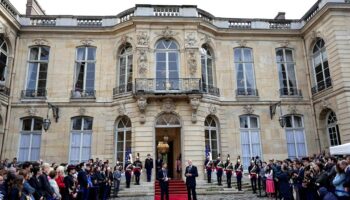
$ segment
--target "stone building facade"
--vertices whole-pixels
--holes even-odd
[[[259,156],[263,159],[279,159],[300,157],[320,152],[331,146],[350,142],[350,23],[350,4],[343,0],[320,0],[299,20],[285,19],[284,14],[280,12],[275,19],[251,19],[219,18],[194,6],[138,5],[115,16],[58,16],[46,15],[35,0],[28,0],[26,15],[20,15],[8,0],[3,0],[0,5],[1,63],[0,128],[1,158],[17,157],[21,161],[42,159],[52,162],[76,163],[95,157],[113,162],[124,161],[129,153],[142,159],[149,153],[156,159],[157,155],[157,145],[167,136],[170,149],[167,159],[175,177],[176,161],[180,157],[183,169],[186,160],[192,159],[195,164],[201,166],[208,150],[214,158],[220,154],[225,160],[228,153],[233,159],[240,155],[246,166],[252,156]],[[44,124],[51,125],[44,131]]]

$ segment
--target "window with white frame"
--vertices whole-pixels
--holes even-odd
[[[280,87],[280,95],[283,96],[294,96],[299,95],[296,78],[295,69],[295,64],[293,56],[293,50],[288,48],[280,48],[276,50],[276,56],[278,68]]]
[[[7,77],[7,71],[8,53],[8,49],[7,45],[5,41],[1,36],[0,38],[0,83],[4,83]]]
[[[156,45],[156,89],[159,90],[179,90],[179,51],[177,43],[173,40],[169,40],[163,39],[159,41],[158,41]]]
[[[236,70],[237,88],[237,92],[235,93],[239,96],[243,95],[244,96],[258,96],[258,94],[256,88],[255,79],[254,68],[252,50],[251,48],[235,48],[234,51],[234,59]]]
[[[29,55],[28,68],[27,75],[26,88],[24,93],[24,97],[45,97],[46,95],[47,74],[49,58],[50,48],[46,46],[34,46],[29,49]]]
[[[327,54],[324,40],[320,38],[319,37],[315,44],[313,50],[313,71],[314,77],[313,81],[314,83],[314,87],[313,87],[311,92],[316,93],[325,89],[332,86],[332,84],[329,67]]]
[[[257,116],[251,115],[242,115],[244,116],[240,116],[240,125],[241,145],[243,165],[244,166],[249,166],[251,160],[253,156],[254,157],[259,156],[261,159],[262,157],[260,133],[259,123],[259,119]]]
[[[72,163],[79,163],[85,161],[86,161],[91,158],[91,148],[92,136],[93,118],[89,117],[74,117],[76,118],[72,118],[71,127],[71,132],[70,151],[69,162]]]
[[[42,129],[42,119],[38,118],[25,118],[23,119],[22,120],[22,126],[20,136],[20,141],[18,155],[18,161],[38,161],[40,158],[41,139]]]
[[[128,43],[125,45],[124,45],[120,52],[119,59],[119,66],[118,89],[118,93],[123,93],[127,92],[132,91],[132,83],[133,63],[133,57],[132,46]]]
[[[96,53],[96,48],[94,47],[89,46],[85,46],[83,47],[78,47],[76,50],[75,74],[74,77],[74,92],[73,97],[93,97],[95,96],[95,92],[94,88],[95,84],[95,75]]]
[[[219,128],[218,123],[212,116],[208,116],[205,120],[205,144],[207,149],[208,147],[212,154],[212,158],[214,158],[214,159],[218,157],[219,149],[219,136],[218,138]]]
[[[207,45],[203,45],[201,49],[201,61],[202,79],[202,90],[207,93],[211,93],[210,92],[214,87],[214,80],[213,59],[212,54],[210,50]]]
[[[118,120],[116,124],[115,133],[115,151],[116,159],[124,166],[126,156],[126,152],[131,152],[131,138],[132,134],[131,129],[131,122],[129,118],[125,116],[124,117]]]
[[[285,116],[286,124],[285,128],[287,145],[288,156],[290,159],[301,158],[307,156],[307,150],[305,140],[304,125],[302,116],[290,115],[289,116]]]
[[[336,146],[341,144],[340,134],[339,127],[337,122],[337,118],[336,114],[332,111],[328,113],[327,118],[327,130],[329,138],[330,145],[332,146]]]

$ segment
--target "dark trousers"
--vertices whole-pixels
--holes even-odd
[[[120,184],[120,180],[114,180],[114,196],[118,196]]]
[[[211,183],[211,170],[207,170],[207,179],[208,183]]]
[[[217,173],[217,177],[218,185],[222,185],[222,182],[221,184],[222,180],[222,176],[223,172],[222,170],[218,170]]]
[[[78,196],[77,199],[82,200],[88,200],[89,196],[89,192],[88,188],[80,188],[82,189],[78,192]]]
[[[231,188],[231,182],[232,172],[230,173],[229,171],[227,174],[227,182],[228,188]]]
[[[254,194],[255,192],[256,194],[257,186],[257,177],[256,176],[252,176],[250,180],[251,180],[251,186]]]
[[[127,173],[125,174],[126,182],[126,188],[130,188],[131,174]]]
[[[169,189],[168,189],[169,187],[167,182],[165,183],[160,183],[161,193],[161,200],[164,200],[164,195],[166,196],[166,200],[169,200]]]
[[[139,185],[140,183],[140,172],[135,172],[134,175],[135,175],[135,179],[136,185]]]
[[[242,189],[242,176],[238,176],[236,177],[237,181],[237,188],[240,192]]]
[[[148,169],[146,170],[147,174],[147,182],[151,182],[152,169]]]
[[[100,199],[98,197],[98,187],[96,186],[92,186],[94,187],[90,187],[89,190],[89,200],[96,200]]]
[[[191,200],[191,192],[192,194],[192,198],[193,196],[192,200],[197,200],[196,195],[196,187],[194,186],[187,186],[188,200]]]

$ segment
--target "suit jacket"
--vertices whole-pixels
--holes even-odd
[[[54,193],[54,191],[52,187],[51,187],[47,176],[44,172],[43,174],[39,176],[39,179],[41,183],[43,194],[44,197],[49,198],[47,197],[52,197]]]
[[[77,177],[79,185],[84,188],[87,188],[88,187],[87,174],[84,170],[82,170],[78,172],[78,177]]]
[[[196,166],[192,165],[192,166],[191,170],[189,166],[187,166],[185,171],[186,181],[186,185],[190,187],[195,187],[196,185],[196,177],[198,177],[198,171]],[[192,174],[192,176],[186,176],[187,172],[188,173]]]
[[[159,182],[160,186],[162,189],[166,187],[168,187],[168,181],[166,181],[164,180],[165,176],[164,175],[163,170],[159,170],[157,174],[157,178]],[[166,173],[168,173],[167,171]]]

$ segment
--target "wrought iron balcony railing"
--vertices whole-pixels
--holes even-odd
[[[28,98],[46,98],[47,93],[46,89],[39,89],[37,90],[22,90],[21,94],[21,98],[25,99]]]
[[[203,84],[202,82],[202,85],[201,92],[209,94],[215,96],[220,96],[220,89],[211,85]]]
[[[236,96],[253,96],[257,97],[259,94],[257,89],[251,88],[238,88],[236,91]]]
[[[181,93],[185,94],[200,93],[200,79],[198,78],[189,78],[167,79],[156,79],[140,78],[135,80],[135,90],[136,94],[143,93],[148,94],[146,93],[154,94],[159,93],[157,94],[167,93],[169,94],[174,93],[178,94]]]
[[[311,89],[313,95],[326,89],[332,86],[332,82],[331,78],[327,78],[325,82],[321,82],[319,83]]]
[[[10,92],[10,89],[2,85],[0,85],[0,93],[4,95],[9,96]]]
[[[123,94],[124,93],[131,92],[133,88],[133,84],[131,83],[129,83],[125,85],[121,85],[113,89],[113,95]]]
[[[285,96],[283,97],[287,96],[302,97],[302,91],[300,89],[294,88],[282,88],[280,89],[279,90],[280,95],[281,97]]]
[[[77,90],[72,90],[71,93],[71,99],[91,99],[95,98],[96,91],[94,90],[81,90],[75,89]]]

